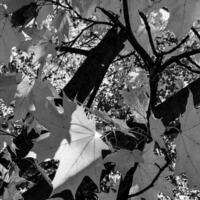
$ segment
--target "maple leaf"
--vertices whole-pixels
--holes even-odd
[[[164,158],[160,156],[156,156],[154,152],[154,142],[150,142],[152,143],[146,145],[145,149],[144,149],[142,157],[143,157],[143,162],[139,162],[136,170],[134,174],[133,185],[133,186],[137,186],[139,191],[140,191],[147,187],[153,180],[159,171],[161,167],[163,167],[166,163],[164,160]],[[162,192],[167,195],[172,196],[171,191],[172,193],[172,185],[164,179],[166,178],[164,177],[171,175],[171,173],[167,170],[169,169],[165,169],[159,176],[158,178],[153,185],[154,186],[148,189],[148,190],[138,196],[140,197],[151,200],[155,200],[157,198],[157,194],[158,192]]]
[[[58,13],[54,19],[53,23],[52,23],[55,28],[56,29],[57,29],[58,38],[60,42],[64,40],[64,36],[67,36],[68,38],[69,30],[69,21],[68,16],[66,12],[67,11],[62,10],[58,10]]]
[[[165,131],[165,127],[162,122],[161,119],[156,119],[154,115],[152,113],[149,119],[150,127],[151,135],[153,139],[153,140],[157,142],[161,148],[166,148],[165,144],[162,138],[161,138],[163,135]]]
[[[199,117],[194,106],[193,97],[191,91],[188,98],[188,102],[186,106],[186,110],[182,117],[180,119],[181,127],[181,131],[175,141],[176,145],[177,159],[176,161],[175,174],[178,174],[184,172],[187,174],[188,179],[188,183],[190,187],[196,187],[200,188],[200,182],[198,178],[198,175],[200,175],[199,165],[200,161],[200,156],[199,158],[200,150],[200,141],[199,134],[200,126],[199,121],[200,123]]]
[[[70,130],[71,142],[70,144],[65,141],[61,144],[54,158],[60,160],[59,166],[54,179],[52,183],[56,191],[66,188],[71,189],[73,194],[74,194],[78,186],[81,182],[84,176],[88,176],[98,185],[99,183],[100,173],[103,168],[101,156],[101,151],[104,149],[108,149],[107,145],[101,140],[100,135],[96,130],[95,125],[95,121],[87,118],[83,107],[77,107],[77,109],[73,112],[72,117],[70,124]]]
[[[132,151],[126,150],[120,150],[118,151],[113,153],[109,155],[104,159],[104,163],[109,162],[114,162],[116,165],[116,170],[120,171],[120,172],[122,175],[124,177],[129,169],[134,166],[135,163],[138,162],[142,162],[143,160],[143,158],[141,156],[141,152],[137,150]]]
[[[33,101],[35,108],[35,109],[32,113],[36,120],[42,125],[46,128],[47,128],[49,132],[45,134],[41,135],[41,138],[38,138],[37,141],[34,146],[33,151],[35,151],[38,155],[38,159],[41,161],[47,158],[53,158],[55,154],[55,153],[59,146],[61,141],[65,138],[68,141],[70,141],[70,136],[68,132],[69,130],[69,120],[64,113],[59,112],[58,108],[54,105],[53,97],[59,97],[55,95],[58,95],[56,91],[51,85],[48,81],[46,81],[36,80],[32,90],[33,97]],[[71,101],[68,104],[69,108],[71,106],[72,110],[75,110],[74,105]],[[68,114],[70,116],[71,116],[69,112]]]
[[[16,48],[20,43],[20,42],[24,40],[24,36],[14,28],[12,26],[9,20],[9,18],[7,12],[4,7],[5,6],[0,5],[0,63],[2,63],[7,64],[9,61],[11,48],[15,46]]]

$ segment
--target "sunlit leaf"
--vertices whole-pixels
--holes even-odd
[[[86,176],[90,176],[94,182],[98,185],[99,181],[99,174],[103,167],[101,159],[101,151],[104,149],[108,149],[107,145],[101,140],[100,135],[96,130],[95,125],[95,120],[88,120],[83,107],[79,107],[72,113],[72,118],[70,124],[70,129],[71,143],[67,143],[67,141],[63,140],[54,158],[60,160],[60,163],[55,177],[53,181],[53,185],[56,191],[66,188],[71,189],[74,194],[83,177]]]

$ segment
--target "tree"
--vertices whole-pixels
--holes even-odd
[[[200,95],[198,91],[200,69],[198,56],[200,52],[199,43],[199,1],[177,0],[146,1],[138,0],[84,0],[54,0],[15,0],[0,0],[1,13],[0,26],[1,33],[0,42],[0,50],[1,73],[0,81],[1,115],[0,144],[1,152],[0,161],[2,182],[1,191],[3,199],[40,199],[96,199],[155,199],[160,192],[173,198],[173,189],[178,175],[187,176],[189,188],[197,190],[200,186],[198,178],[199,170],[199,113],[197,108],[200,101]],[[30,158],[33,151],[38,160]],[[27,189],[23,193],[21,188]],[[44,159],[55,159],[48,161]]]

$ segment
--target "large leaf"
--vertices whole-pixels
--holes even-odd
[[[146,146],[143,152],[143,162],[139,162],[136,170],[134,174],[133,185],[138,187],[138,191],[140,191],[150,185],[155,177],[158,173],[161,167],[163,167],[165,164],[164,158],[160,156],[156,156],[154,152],[154,142],[151,143],[146,145]],[[162,192],[167,195],[172,195],[172,185],[164,178],[172,174],[167,170],[169,169],[165,169],[159,176],[155,183],[154,182],[153,187],[151,187],[146,191],[140,195],[138,196],[149,200],[153,200],[157,199],[157,194],[158,192]]]
[[[100,173],[103,167],[101,159],[101,151],[104,149],[108,149],[107,145],[102,141],[100,137],[101,135],[96,131],[95,126],[95,120],[89,120],[86,115],[83,107],[77,107],[77,109],[73,112],[72,117],[70,124],[70,129],[71,143],[67,143],[64,139],[54,158],[60,160],[60,163],[57,172],[53,181],[53,185],[57,192],[62,190],[60,189],[71,189],[74,194],[76,190],[81,181],[84,176],[90,176],[94,182],[98,185],[99,181]]]
[[[67,118],[64,114],[64,113],[59,111],[59,110],[54,104],[53,97],[58,97],[55,90],[48,81],[46,81],[36,80],[35,84],[32,90],[33,96],[33,100],[35,107],[35,111],[32,112],[33,115],[38,122],[46,128],[47,128],[50,133],[46,133],[46,135],[41,135],[41,138],[37,138],[38,142],[36,142],[33,151],[34,151],[38,154],[38,158],[41,162],[42,161],[47,158],[53,158],[62,140],[65,139],[70,142],[69,128],[69,124],[71,115],[71,113],[69,113],[65,114],[70,117]],[[71,112],[75,109],[74,103],[70,102],[69,101],[68,105],[72,110]],[[45,141],[44,137],[46,137]]]
[[[175,174],[180,174],[178,173],[186,172],[188,178],[188,182],[190,187],[196,187],[200,188],[200,181],[198,178],[200,174],[200,170],[199,166],[200,162],[200,139],[199,135],[200,129],[200,120],[195,108],[194,109],[193,97],[191,91],[190,93],[187,104],[185,113],[183,115],[180,119],[181,127],[181,131],[175,141],[176,143],[177,158],[176,163]]]
[[[1,34],[0,41],[0,63],[8,64],[10,56],[11,48],[15,46],[16,48],[20,43],[20,42],[24,40],[24,38],[22,34],[17,31],[17,29],[13,28],[9,20],[9,18],[4,7],[1,4],[0,7],[0,36]]]

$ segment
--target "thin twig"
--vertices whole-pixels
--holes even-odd
[[[71,45],[69,46],[72,47],[83,33],[88,29],[92,27],[94,24],[95,23],[93,23],[89,25],[83,29],[81,31],[72,41],[66,42]]]
[[[124,59],[129,57],[133,55],[135,55],[135,51],[131,52],[125,55],[118,55],[119,58],[118,58],[112,62],[112,64],[116,62]]]
[[[70,53],[74,53],[87,56],[88,55],[90,51],[82,49],[74,48],[66,46],[59,46],[55,48],[57,49],[56,50],[67,53],[69,52]],[[60,56],[59,54],[59,58],[62,54],[63,56],[63,52]]]

